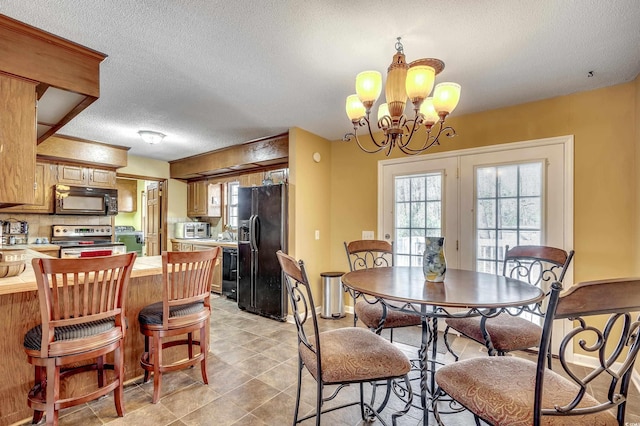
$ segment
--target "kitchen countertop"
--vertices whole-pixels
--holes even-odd
[[[175,238],[170,241],[174,242],[181,243],[202,245],[209,246],[231,247],[233,248],[237,247],[237,241],[219,241],[215,239],[175,239]]]
[[[51,251],[56,250],[56,251],[60,250],[60,245],[49,244],[27,244],[9,245],[3,244],[5,245],[0,246],[0,250],[5,249],[28,249],[36,251]]]
[[[31,291],[37,290],[37,284],[31,262],[33,258],[48,257],[47,255],[27,248],[23,245],[14,245],[9,247],[26,249],[26,268],[24,272],[16,276],[3,278],[0,278],[0,295]],[[146,256],[136,258],[133,269],[131,274],[131,278],[153,275],[162,274],[162,258],[159,254],[158,256]],[[47,246],[41,244],[40,246]]]

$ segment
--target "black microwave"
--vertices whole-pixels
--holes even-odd
[[[92,215],[96,216],[113,215],[118,215],[118,198],[116,189],[88,187],[82,187],[63,185],[59,184],[55,186],[55,214],[78,215]]]

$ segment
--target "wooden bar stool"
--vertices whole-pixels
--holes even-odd
[[[154,375],[154,383],[153,404],[157,403],[160,397],[162,373],[182,369],[200,363],[203,382],[208,385],[206,364],[208,349],[208,327],[210,316],[210,290],[214,265],[220,253],[220,247],[210,250],[183,252],[162,252],[163,270],[163,300],[145,307],[140,312],[138,317],[141,332],[145,337],[145,350],[141,357],[141,365],[145,372],[144,381],[148,382],[151,371]],[[180,345],[187,345],[188,358],[168,364],[163,363],[163,349]],[[187,335],[183,339],[163,341],[165,339],[181,335]],[[192,334],[199,330],[199,340],[194,340]],[[193,349],[199,345],[199,352],[194,355]]]
[[[34,409],[33,423],[39,422],[46,411],[46,425],[58,425],[58,410],[96,399],[113,391],[117,416],[124,416],[123,398],[124,360],[123,349],[126,329],[125,314],[125,303],[129,278],[136,254],[131,253],[124,255],[77,259],[37,258],[32,261],[33,267],[37,281],[42,323],[28,331],[24,338],[24,346],[29,363],[35,366],[35,383],[28,395],[28,406]],[[98,389],[79,396],[61,395],[61,380],[69,375],[96,370]],[[105,385],[105,369],[113,370],[113,380]],[[105,356],[113,352],[113,364],[105,364]],[[86,360],[95,360],[87,365]]]

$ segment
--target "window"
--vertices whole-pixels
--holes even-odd
[[[237,230],[238,222],[238,194],[239,182],[235,182],[229,182],[227,185],[227,195],[228,217],[228,225]]]
[[[395,205],[395,228],[394,249],[396,256],[395,263],[399,266],[421,266],[425,243],[424,237],[429,236],[438,237],[442,235],[442,172],[395,177],[395,192],[396,196]]]
[[[543,162],[539,162],[476,167],[476,271],[495,273],[502,273],[502,262],[506,245],[513,247],[517,245],[538,245],[542,244],[543,174]]]

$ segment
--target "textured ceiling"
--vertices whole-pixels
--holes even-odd
[[[436,81],[454,81],[462,84],[462,97],[455,116],[631,81],[640,73],[640,7],[637,0],[420,0],[322,0],[117,0],[88,1],[84,0],[0,0],[0,13],[109,55],[101,66],[101,98],[61,129],[60,134],[131,147],[130,154],[165,160],[173,160],[280,133],[295,125],[331,140],[339,139],[352,128],[343,108],[346,96],[354,92],[355,74],[368,68],[385,72],[394,52],[395,37],[402,35],[407,61],[429,56],[444,60],[446,68]],[[137,130],[151,129],[168,135],[160,145],[149,146],[139,139]]]

